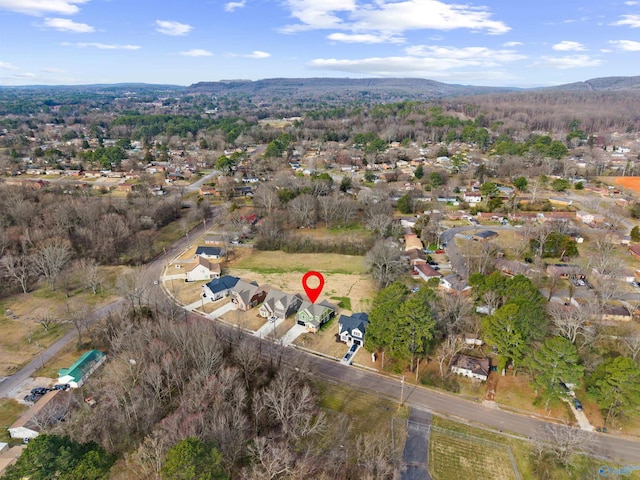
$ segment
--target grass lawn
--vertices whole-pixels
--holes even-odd
[[[3,442],[7,443],[16,440],[11,440],[7,429],[19,418],[21,414],[25,412],[28,408],[26,405],[23,405],[12,399],[6,398],[0,398],[0,442]]]
[[[391,419],[395,417],[404,419],[408,418],[408,410],[405,406],[399,410],[398,403],[383,399],[336,384],[318,381],[316,385],[320,394],[320,406],[327,410],[347,414],[351,419],[352,430],[356,433],[370,433],[380,431],[390,432],[391,426]]]
[[[535,393],[531,386],[528,376],[521,374],[514,377],[510,371],[504,376],[499,376],[498,381],[495,400],[499,404],[509,406],[519,410],[531,411],[537,414],[550,417],[569,422],[575,422],[569,406],[564,402],[559,401],[550,405],[548,410],[544,409],[544,404],[539,406],[534,406],[533,403],[536,397]]]
[[[264,325],[267,321],[267,319],[260,316],[259,312],[259,308],[256,307],[247,311],[237,310],[232,311],[224,315],[224,319],[229,323],[254,331],[256,331]]]
[[[348,297],[342,297],[337,296],[333,297],[330,297],[330,300],[337,302],[337,306],[343,309],[347,310],[351,310],[351,299]]]
[[[75,344],[67,346],[48,362],[45,364],[44,368],[40,368],[32,375],[36,377],[45,377],[54,379],[58,378],[58,369],[69,367],[84,354],[87,350],[79,350],[75,348]]]
[[[455,432],[451,430],[444,430],[432,428],[429,447],[429,469],[434,479],[441,480],[455,480],[471,478],[499,480],[509,480],[517,478],[510,459],[507,445],[496,443],[474,436],[469,432]]]
[[[311,253],[289,254],[279,251],[254,251],[252,255],[246,256],[233,263],[233,268],[244,269],[262,273],[281,273],[296,272],[305,273],[311,270],[318,271],[323,274],[337,273],[350,274],[361,274],[366,272],[364,257],[348,255]]]

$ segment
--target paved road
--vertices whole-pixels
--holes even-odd
[[[342,365],[336,361],[305,353],[290,346],[285,347],[273,342],[245,334],[244,339],[249,342],[254,342],[255,347],[266,360],[290,365],[308,376],[345,385],[354,390],[368,393],[383,398],[399,401],[401,386],[401,381],[371,371]],[[462,422],[484,426],[526,438],[535,436],[539,428],[548,422],[532,415],[523,415],[467,400],[444,392],[429,390],[420,386],[413,387],[408,391],[405,383],[405,403],[411,408],[444,415]],[[635,464],[640,464],[640,440],[607,434],[590,433],[594,440],[594,450],[597,455]],[[239,340],[238,330],[230,325],[217,323],[221,335],[226,335],[231,343]],[[198,315],[193,313],[189,316],[195,319]]]

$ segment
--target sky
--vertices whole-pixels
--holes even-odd
[[[640,75],[640,1],[578,0],[482,0],[456,3],[446,0],[9,0],[0,0],[0,85],[83,84],[136,82],[183,85],[199,82],[238,79],[255,80],[278,77],[424,78],[453,84],[527,87],[557,85],[600,77]]]

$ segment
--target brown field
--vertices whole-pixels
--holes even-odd
[[[613,180],[613,182],[617,185],[634,191],[635,192],[640,192],[640,176],[627,176],[623,177],[610,177],[609,180]]]
[[[102,304],[108,303],[114,299],[112,286],[122,269],[118,268],[104,268],[103,272],[105,280],[103,291],[94,296],[90,291],[71,292],[68,297],[61,289],[52,291],[46,286],[42,287],[27,294],[17,294],[3,300],[0,306],[0,330],[2,334],[0,338],[0,377],[12,374],[23,365],[35,358],[41,350],[45,349],[66,333],[72,326],[68,321],[69,311],[89,312]],[[38,317],[49,314],[58,320],[57,324],[50,326],[48,333],[37,321]]]

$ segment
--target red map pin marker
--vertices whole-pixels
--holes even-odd
[[[319,296],[322,291],[324,284],[324,278],[319,272],[315,271],[309,271],[303,276],[302,281],[302,285],[311,303],[315,303]],[[307,282],[310,277],[316,277],[320,284],[316,287],[310,287]]]

